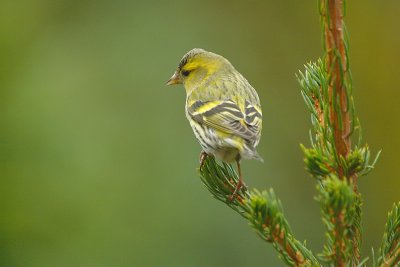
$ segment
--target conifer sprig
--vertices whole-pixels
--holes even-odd
[[[248,191],[247,187],[244,186],[232,201],[230,198],[239,180],[239,177],[231,165],[224,163],[218,164],[212,156],[207,158],[200,172],[200,176],[203,183],[214,197],[227,205],[246,219],[260,237],[267,242],[272,243],[273,247],[277,250],[281,259],[290,266],[321,266],[310,250],[306,248],[305,242],[300,242],[295,238],[287,220],[284,215],[282,205],[272,189],[261,192],[257,190]]]

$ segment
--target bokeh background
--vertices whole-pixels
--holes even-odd
[[[273,187],[282,200],[286,214],[298,239],[305,240],[313,251],[320,252],[325,239],[318,204],[314,201],[315,183],[304,170],[299,143],[308,144],[309,115],[302,100],[294,74],[306,63],[322,56],[320,26],[316,1],[135,1],[7,0],[0,3],[0,266],[282,266],[272,247],[259,239],[239,216],[212,198],[200,182],[197,172],[199,147],[184,115],[185,93],[183,87],[166,87],[165,82],[173,72],[184,53],[196,46],[224,55],[242,72],[259,92],[264,112],[264,130],[259,150],[266,163],[246,161],[243,166],[247,185],[261,189]],[[400,33],[396,23],[400,9],[400,2],[393,0],[382,1],[348,1],[346,20],[351,42],[350,56],[354,82],[356,107],[363,126],[364,137],[373,151],[384,150],[375,170],[369,176],[359,179],[360,189],[365,198],[363,222],[364,230],[363,255],[368,256],[372,246],[378,249],[387,213],[393,203],[400,200],[400,181],[398,172],[400,144],[400,89]]]

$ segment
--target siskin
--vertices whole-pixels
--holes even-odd
[[[233,66],[228,60],[221,56],[201,49],[195,48],[184,55],[172,77],[168,80],[167,85],[183,84],[187,93],[186,104],[186,116],[203,150],[200,155],[200,170],[207,155],[215,156],[228,163],[236,161],[239,175],[239,181],[231,197],[234,197],[244,184],[240,164],[240,159],[257,159],[263,161],[256,151],[256,147],[260,141],[262,125],[262,112],[259,98],[256,91],[249,83]]]

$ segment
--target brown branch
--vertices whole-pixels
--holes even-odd
[[[400,247],[398,247],[399,240],[392,243],[394,244],[391,244],[391,248],[387,254],[387,260],[384,259],[382,264],[381,267],[392,266],[396,266],[396,267],[400,265]],[[397,229],[393,231],[394,233],[398,231],[400,232],[400,228],[398,227]]]
[[[383,264],[382,262],[381,267],[396,267],[400,265],[400,247],[387,259],[383,259]]]
[[[353,227],[353,229],[355,233],[353,239],[352,237],[353,254],[353,258],[357,259],[357,261],[359,261],[361,257],[359,243],[356,241],[361,240],[361,231],[357,227]]]
[[[298,251],[289,244],[291,243],[286,242],[285,234],[286,234],[283,228],[282,228],[278,225],[276,225],[274,230],[272,232],[271,230],[271,235],[275,243],[279,246],[281,250],[286,252],[288,255],[293,261],[295,265],[293,266],[304,266],[306,263],[304,256]]]
[[[345,247],[345,243],[343,239],[344,223],[344,216],[342,212],[332,218],[332,222],[335,226],[334,234],[335,236],[335,242],[333,245],[333,249],[334,255],[332,255],[335,262],[335,266],[345,266],[345,259],[343,253],[344,255]],[[334,214],[334,210],[329,211],[333,214]]]
[[[348,108],[348,102],[345,84],[343,82],[347,74],[347,58],[344,40],[344,35],[343,31],[344,27],[342,10],[343,6],[343,0],[328,0],[328,7],[325,7],[325,11],[322,15],[324,22],[325,43],[327,55],[326,56],[326,63],[329,79],[330,121],[333,127],[335,145],[338,155],[341,156],[346,157],[350,151],[351,147],[351,141],[350,137],[351,133],[351,123],[350,114]],[[343,167],[339,165],[338,173],[340,178],[343,179],[344,175]]]
[[[352,124],[350,99],[348,97],[351,85],[345,81],[350,81],[349,75],[347,54],[344,33],[343,8],[345,0],[329,0],[325,1],[321,1],[321,15],[323,28],[325,49],[326,53],[325,60],[328,76],[329,112],[329,122],[332,128],[335,148],[338,166],[336,172],[340,180],[347,179],[353,184],[353,189],[358,195],[357,184],[357,175],[347,173],[340,159],[341,157],[346,158],[351,151],[351,138]],[[334,234],[336,237],[333,246],[333,251],[336,255],[332,255],[336,266],[346,266],[351,262],[346,262],[348,253],[344,245],[343,234],[344,226],[339,213],[331,222],[335,225]],[[360,260],[359,241],[362,235],[356,225],[349,225],[353,232],[352,239],[352,265],[356,264]]]
[[[303,256],[301,252],[294,247],[292,247],[290,243],[286,241],[288,238],[287,233],[284,228],[277,224],[274,226],[270,217],[266,216],[264,223],[261,228],[270,230],[270,235],[264,235],[264,238],[270,242],[274,242],[278,246],[280,251],[285,252],[294,263],[294,266],[310,266],[310,261]]]

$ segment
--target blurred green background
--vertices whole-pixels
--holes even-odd
[[[165,82],[173,72],[184,53],[196,46],[225,55],[258,91],[263,105],[264,121],[263,137],[259,149],[266,163],[246,161],[243,167],[247,184],[261,189],[273,187],[282,200],[287,216],[298,239],[305,240],[314,252],[322,251],[324,239],[318,204],[314,201],[315,183],[304,170],[299,143],[308,144],[309,115],[303,103],[294,74],[306,63],[322,55],[319,17],[316,1],[97,1],[9,0],[0,2],[0,213],[0,266],[282,266],[273,248],[259,239],[239,216],[212,198],[202,185],[196,171],[200,149],[184,116],[185,93],[183,87],[166,87]],[[379,246],[387,213],[393,202],[400,200],[400,181],[398,174],[400,143],[400,89],[400,34],[396,23],[400,7],[400,1],[389,0],[384,2],[369,1],[349,1],[346,19],[351,41],[350,56],[354,82],[356,107],[364,129],[364,136],[374,152],[384,149],[375,171],[358,182],[365,199],[363,220],[364,230],[363,251],[365,255]]]

